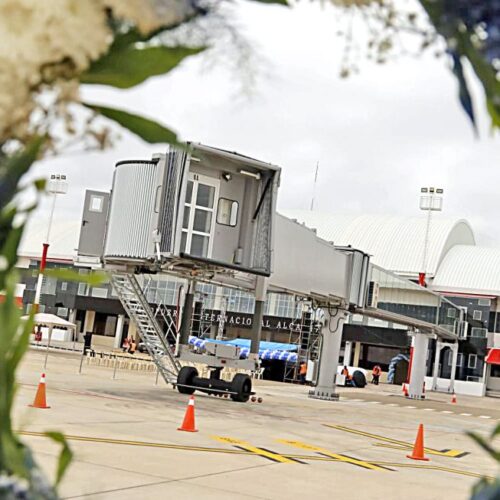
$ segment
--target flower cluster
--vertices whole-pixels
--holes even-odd
[[[111,18],[135,27],[144,35],[164,26],[174,25],[189,17],[194,8],[192,0],[53,0],[46,2],[35,0],[3,0],[0,4],[0,39],[4,42],[0,46],[0,144],[13,139],[25,144],[34,133],[48,133],[47,112],[39,95],[49,88],[55,97],[51,104],[58,106],[63,114],[62,119],[67,121],[68,103],[78,102],[78,76],[95,60],[106,53],[113,40],[114,34],[110,26]],[[61,119],[61,114],[51,113]]]

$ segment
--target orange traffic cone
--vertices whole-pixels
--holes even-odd
[[[405,383],[404,388],[404,395],[405,397],[409,397],[408,387]]]
[[[43,373],[40,380],[35,397],[33,404],[28,406],[36,408],[44,409],[51,408],[46,403],[46,390],[45,373]]]
[[[177,429],[181,431],[193,432],[197,432],[197,429],[195,427],[195,423],[194,400],[194,396],[191,396],[188,404],[182,425]]]
[[[453,392],[452,395],[451,403],[454,404],[458,403],[457,402],[457,400],[455,392]]]
[[[429,459],[424,456],[424,431],[423,424],[420,424],[414,446],[413,451],[411,455],[407,455],[407,458],[423,461],[429,461]]]

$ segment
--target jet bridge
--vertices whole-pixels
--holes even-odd
[[[370,264],[369,255],[349,247],[339,247],[318,237],[314,230],[276,213],[275,207],[280,174],[280,167],[235,153],[195,143],[188,143],[185,148],[170,148],[166,154],[156,155],[150,160],[124,160],[116,164],[108,210],[102,212],[105,222],[96,225],[104,234],[92,241],[104,241],[103,248],[85,248],[85,256],[99,256],[110,275],[114,288],[128,313],[135,322],[141,337],[165,379],[185,394],[200,390],[212,394],[229,394],[235,401],[247,401],[251,394],[251,379],[247,376],[237,376],[231,383],[221,380],[220,373],[224,366],[255,370],[259,367],[258,352],[265,299],[268,290],[295,294],[314,301],[325,313],[317,384],[309,396],[324,399],[337,399],[335,384],[343,324],[348,313],[355,312],[407,325],[415,332],[416,347],[410,394],[421,398],[422,389],[420,381],[425,374],[425,359],[429,335],[453,341],[457,325],[440,324],[440,313],[431,321],[413,316],[404,309],[398,308],[391,293],[407,294],[410,301],[415,294],[423,300],[438,300],[436,295]],[[210,281],[255,291],[256,300],[250,354],[247,360],[240,359],[238,349],[209,349],[204,353],[195,352],[188,342],[191,326],[196,281]],[[188,281],[175,353],[171,343],[147,309],[147,302],[133,275],[143,273],[171,273],[182,277]],[[180,367],[179,361],[205,363],[212,369],[209,379],[201,379],[193,366]],[[92,231],[84,211],[85,232]]]

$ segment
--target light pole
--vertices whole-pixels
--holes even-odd
[[[46,191],[52,195],[52,204],[45,242],[43,244],[42,258],[40,264],[39,272],[33,306],[35,315],[38,311],[39,306],[43,279],[43,275],[46,265],[50,234],[54,212],[57,194],[67,194],[68,183],[64,174],[52,174],[47,184]]]
[[[427,212],[427,216],[425,234],[422,263],[422,270],[419,274],[419,286],[427,287],[426,280],[427,261],[428,255],[428,250],[432,212],[437,211],[442,211],[443,203],[443,196],[444,190],[440,188],[428,187],[421,187],[420,204],[420,209]]]

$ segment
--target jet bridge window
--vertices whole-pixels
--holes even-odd
[[[234,227],[237,225],[237,221],[238,215],[239,205],[237,201],[224,198],[220,197],[218,202],[217,217],[217,223],[223,225]]]

